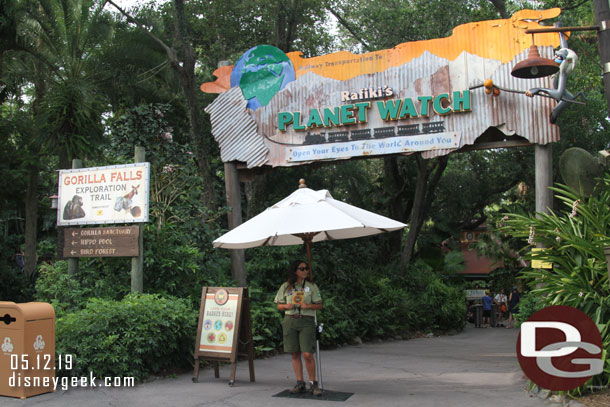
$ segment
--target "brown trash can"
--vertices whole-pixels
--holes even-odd
[[[55,376],[55,313],[53,308],[49,303],[35,302],[17,304],[13,302],[0,302],[0,396],[18,397],[22,399],[32,396],[53,391],[53,380]]]

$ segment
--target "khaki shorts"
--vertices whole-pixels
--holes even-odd
[[[295,352],[314,353],[316,348],[316,341],[315,322],[313,317],[308,317],[294,318],[286,315],[282,324],[284,345],[284,352]]]

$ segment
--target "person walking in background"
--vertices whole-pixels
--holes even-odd
[[[296,261],[290,265],[286,282],[282,284],[274,300],[277,305],[278,310],[286,312],[282,325],[283,330],[284,352],[292,353],[292,365],[298,383],[289,391],[294,394],[306,392],[306,387],[303,375],[303,363],[301,357],[303,357],[310,382],[310,391],[315,396],[320,396],[322,392],[316,379],[316,368],[314,356],[316,345],[316,330],[315,321],[316,311],[323,308],[322,300],[318,286],[308,278],[308,268],[306,262]]]
[[[21,249],[20,246],[17,246],[14,253],[12,257],[12,261],[14,265],[19,271],[23,271],[24,267],[24,254]]]
[[[511,328],[514,324],[514,314],[518,314],[519,311],[518,306],[520,299],[520,294],[517,287],[515,286],[512,291],[508,299],[509,303],[508,309],[509,315],[509,319],[506,328]]]
[[[491,319],[492,307],[494,300],[489,290],[487,290],[482,298],[483,314],[483,328],[487,328],[491,326],[490,323]]]
[[[501,289],[499,293],[495,296],[494,300],[497,305],[497,322],[496,326],[498,327],[503,326],[504,315],[507,310],[507,297],[505,294],[504,289]]]

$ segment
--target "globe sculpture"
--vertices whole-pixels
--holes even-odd
[[[247,107],[254,110],[262,106],[266,106],[272,98],[290,82],[295,80],[295,73],[294,68],[289,58],[279,49],[273,46],[267,45],[260,45],[250,49],[243,54],[233,68],[230,79],[231,87],[238,86],[241,88],[244,98],[248,101]]]

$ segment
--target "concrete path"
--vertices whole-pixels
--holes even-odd
[[[228,387],[229,366],[221,367],[221,379],[214,379],[212,369],[202,370],[198,384],[191,383],[192,374],[184,374],[174,378],[161,379],[127,388],[98,388],[93,389],[71,388],[22,400],[0,397],[0,407],[27,406],[61,407],[80,406],[92,407],[215,406],[239,407],[258,406],[284,407],[288,406],[338,407],[391,406],[444,407],[448,406],[515,407],[546,406],[547,402],[529,395],[525,390],[526,380],[517,362],[515,347],[518,330],[500,328],[478,329],[469,327],[459,335],[357,345],[321,352],[322,360],[324,389],[355,393],[345,402],[274,398],[273,395],[293,386],[294,381],[289,355],[281,355],[267,359],[255,360],[256,382],[249,382],[247,362],[239,362],[235,387]]]

